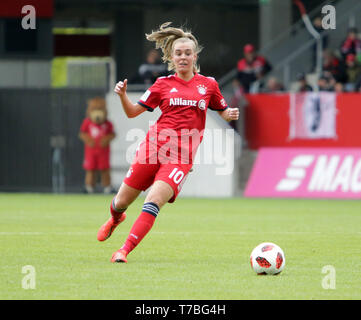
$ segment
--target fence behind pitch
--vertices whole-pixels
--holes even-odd
[[[0,89],[0,191],[54,191],[65,192],[78,191],[82,189],[84,173],[82,169],[83,145],[78,138],[78,134],[81,123],[85,115],[87,99],[96,96],[105,96],[105,91],[96,89],[19,89]]]

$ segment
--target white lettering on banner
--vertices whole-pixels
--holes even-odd
[[[349,190],[349,186],[350,178],[352,173],[353,157],[351,156],[347,156],[344,160],[335,177],[330,187],[330,191],[335,191],[340,185],[343,192],[348,192]]]
[[[308,188],[309,191],[329,191],[331,183],[337,168],[338,164],[340,160],[340,156],[336,155],[331,157],[329,161],[327,156],[325,155],[319,157],[315,166]]]
[[[276,188],[277,191],[293,191],[297,189],[301,184],[306,175],[306,168],[310,166],[314,159],[314,156],[310,155],[301,155],[296,157],[291,161],[291,165],[286,171],[286,178],[281,180],[277,185]]]
[[[346,156],[337,170],[337,166],[340,160],[340,156],[332,156],[327,166],[327,157],[324,155],[322,159],[321,156],[318,160],[309,185],[307,190],[312,191],[334,192],[340,187],[342,192],[348,192],[350,191],[356,193],[361,192],[361,159],[358,159],[353,167],[354,161],[354,156]]]
[[[307,188],[308,192],[335,192],[339,190],[342,192],[350,192],[357,193],[361,192],[361,158],[356,159],[354,156],[350,155],[346,156],[342,159],[340,155],[334,155],[330,156],[324,155],[320,155],[316,160]],[[311,155],[301,155],[294,158],[291,162],[290,167],[286,169],[286,178],[282,179],[276,186],[276,191],[287,192],[294,191],[299,188],[306,177],[307,169],[311,164],[315,157]]]
[[[351,190],[356,193],[361,192],[361,158],[355,165],[353,173],[351,177]]]

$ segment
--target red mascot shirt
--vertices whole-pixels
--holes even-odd
[[[95,145],[91,147],[85,144],[85,152],[84,163],[83,165],[86,170],[101,170],[108,169],[109,165],[110,145],[102,148],[101,143],[102,138],[114,132],[112,123],[108,120],[102,124],[97,124],[93,122],[88,118],[84,119],[80,129],[80,131],[89,134],[90,137],[94,139]]]

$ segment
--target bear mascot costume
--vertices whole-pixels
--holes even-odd
[[[113,130],[113,126],[111,122],[107,120],[107,112],[105,99],[100,97],[95,97],[88,101],[86,117],[83,121],[80,129],[79,138],[83,141],[85,146],[83,167],[86,171],[85,178],[85,189],[87,193],[93,193],[95,188],[97,177],[97,173],[100,172],[102,187],[103,185],[103,191],[108,194],[112,192],[110,173],[110,142],[115,138],[115,134]]]

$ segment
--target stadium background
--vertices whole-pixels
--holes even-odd
[[[0,234],[2,258],[0,284],[0,298],[5,299],[360,299],[360,256],[358,248],[360,239],[361,158],[360,93],[325,93],[334,95],[333,117],[331,136],[306,137],[301,122],[292,123],[293,93],[297,92],[297,79],[302,71],[316,92],[319,74],[311,70],[315,41],[306,29],[297,6],[287,0],[131,0],[1,0],[0,5]],[[198,166],[187,182],[176,204],[166,206],[151,233],[129,259],[128,265],[109,264],[110,257],[135,220],[142,205],[142,196],[128,209],[126,221],[105,244],[96,242],[96,231],[109,215],[108,209],[112,195],[90,195],[84,194],[83,145],[78,136],[80,125],[85,115],[87,99],[98,95],[106,97],[110,120],[114,123],[117,136],[112,143],[112,177],[114,189],[118,187],[129,165],[124,156],[132,142],[126,141],[127,132],[135,128],[145,130],[159,113],[145,113],[138,119],[125,119],[117,98],[112,91],[116,81],[134,76],[151,48],[144,35],[166,21],[190,27],[205,48],[200,56],[201,73],[216,77],[228,104],[240,106],[241,114],[239,121],[230,125],[221,121],[216,113],[208,112],[207,128],[234,133],[222,136],[235,147],[228,153],[216,147],[213,152],[225,154],[226,160],[234,162],[234,170],[229,175],[216,175],[217,163]],[[243,57],[243,46],[251,42],[260,54],[266,57],[274,68],[263,80],[275,77],[286,87],[280,92],[255,92],[238,95],[233,82],[237,75],[237,61]],[[337,13],[337,30],[324,30],[322,37],[329,36],[328,46],[338,52],[350,26],[361,30],[361,4],[359,0],[303,0],[311,21],[320,14],[324,5],[334,5]],[[319,165],[326,156],[330,163],[340,162],[334,179],[318,179],[316,194],[305,200],[300,194],[278,193],[275,197],[297,197],[302,199],[275,199],[266,189],[274,175],[289,188],[310,177],[314,164],[306,168],[310,155]],[[256,245],[266,241],[276,242],[285,251],[287,266],[279,277],[257,277],[250,269],[249,254]],[[29,3],[36,8],[36,30],[21,29],[21,8]],[[36,290],[24,290],[21,269],[25,265],[35,266],[37,272]],[[337,290],[328,290],[323,285],[323,268],[330,265],[337,269]],[[136,101],[148,86],[131,80],[128,88],[131,99]],[[253,188],[248,197],[245,190],[252,177]],[[267,164],[252,176],[252,168]],[[304,163],[292,161],[305,154]],[[291,126],[299,136],[291,137]],[[346,196],[357,200],[335,200]],[[327,201],[318,199],[327,195]]]
[[[269,76],[277,76],[291,90],[299,72],[309,71],[312,53],[310,49],[314,42],[305,28],[297,7],[290,1],[192,1],[94,1],[38,0],[34,2],[37,12],[37,26],[35,30],[20,29],[21,9],[25,1],[2,1],[0,9],[0,27],[4,40],[0,48],[0,118],[1,136],[0,191],[31,191],[82,192],[84,174],[81,166],[83,151],[82,143],[77,136],[80,124],[84,116],[86,100],[97,95],[108,96],[116,80],[134,76],[152,45],[145,40],[144,34],[158,27],[161,21],[173,21],[175,25],[190,26],[205,48],[200,57],[203,74],[216,77],[228,102],[232,100],[236,63],[243,55],[243,46],[250,42],[273,64],[273,71]],[[279,131],[288,126],[287,105],[282,109],[275,106],[270,119],[266,113],[266,107],[256,103],[257,97],[253,97],[254,103],[247,105],[241,102],[241,118],[235,127],[240,135],[235,148],[242,151],[242,157],[236,156],[234,180],[226,182],[229,186],[225,195],[239,195],[244,188],[258,149],[263,146],[326,145],[321,141],[286,142],[288,133]],[[349,1],[328,1],[324,2],[308,0],[304,2],[311,19],[319,15],[324,4],[336,5],[337,15],[337,30],[327,30],[330,35],[330,47],[338,47],[351,24],[358,26],[360,22],[358,16],[359,4],[351,5]],[[120,154],[128,147],[122,139],[126,132],[123,128],[128,125],[120,114],[111,111],[112,121],[117,123],[118,137],[113,143],[112,174],[115,187],[119,184],[128,164]],[[135,100],[145,90],[144,84],[131,83],[129,88]],[[340,146],[360,146],[357,141],[340,138],[340,142],[330,144]],[[147,129],[148,118],[136,125]],[[108,109],[118,109],[110,103]],[[276,18],[282,10],[282,19]]]

